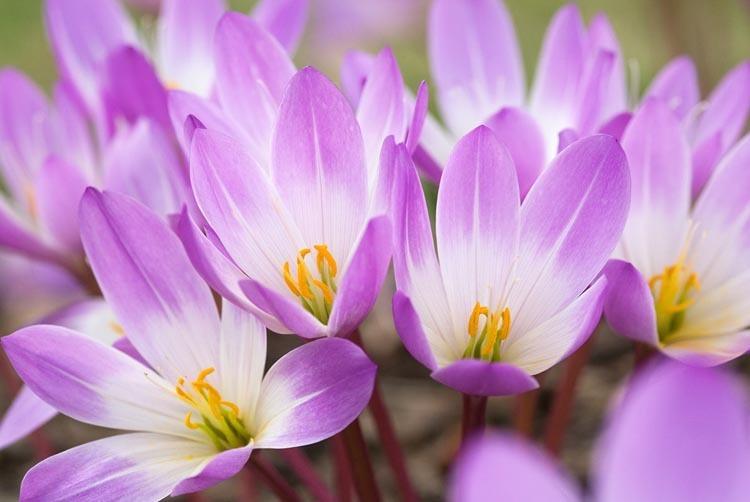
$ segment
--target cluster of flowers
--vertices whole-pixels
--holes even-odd
[[[202,490],[239,472],[256,448],[288,449],[337,435],[363,411],[375,387],[376,367],[352,337],[375,303],[392,262],[395,279],[393,319],[404,346],[439,382],[468,396],[507,396],[536,389],[537,376],[579,349],[603,318],[614,331],[661,353],[630,384],[603,434],[590,489],[597,500],[742,500],[750,489],[747,397],[729,370],[716,368],[750,349],[750,139],[739,139],[750,108],[750,62],[733,69],[703,101],[690,59],[678,57],[658,74],[641,100],[628,95],[623,59],[608,19],[597,15],[587,27],[573,4],[560,9],[548,28],[529,97],[512,21],[499,0],[434,0],[427,30],[433,87],[442,121],[430,116],[425,82],[414,93],[405,86],[392,51],[348,54],[342,69],[343,92],[313,67],[297,69],[291,59],[305,24],[307,1],[265,0],[249,15],[226,11],[222,0],[163,0],[154,39],[145,41],[117,0],[46,0],[46,24],[61,76],[51,100],[15,69],[0,71],[0,246],[55,267],[76,280],[83,299],[1,339],[3,349],[25,385],[0,424],[0,448],[16,441],[60,412],[84,422],[130,432],[80,446],[46,459],[27,472],[21,487],[22,500],[150,500]],[[580,490],[531,445],[503,433],[490,433],[467,441],[455,465],[449,493],[453,500],[580,500]],[[283,356],[265,373],[266,329],[311,340]],[[419,174],[439,186],[433,228]]]

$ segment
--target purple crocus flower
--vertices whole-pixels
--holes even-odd
[[[281,102],[273,135],[270,172],[263,168],[248,152],[243,144],[219,132],[199,129],[194,132],[190,157],[192,185],[198,205],[208,225],[205,237],[184,213],[178,230],[194,265],[210,285],[224,297],[256,314],[272,330],[311,338],[323,336],[346,336],[356,329],[373,306],[388,269],[392,245],[390,220],[378,211],[370,211],[370,196],[362,136],[353,112],[345,98],[329,80],[312,68],[304,68],[292,78]],[[372,195],[372,206],[382,207]]]
[[[136,28],[128,15],[117,0],[47,0],[45,16],[47,28],[56,58],[63,74],[72,80],[84,100],[94,110],[98,109],[98,76],[109,55],[124,46],[136,47],[149,54],[148,46],[139,42]],[[213,88],[214,68],[212,45],[216,25],[226,9],[225,0],[202,0],[198,1],[162,0],[152,58],[162,81],[169,87],[184,89],[205,96],[210,96]],[[308,0],[264,0],[255,7],[254,17],[275,35],[288,50],[294,50],[304,29],[308,5]]]
[[[478,125],[486,123],[507,146],[514,160],[523,197],[539,174],[560,148],[559,134],[566,129],[579,138],[596,132],[606,119],[627,108],[623,63],[615,35],[605,15],[597,15],[587,29],[576,6],[572,4],[561,8],[550,23],[539,59],[534,84],[527,100],[521,56],[512,21],[504,5],[497,0],[438,0],[433,3],[428,26],[428,43],[430,62],[437,90],[437,97],[445,128],[431,118],[426,121],[421,140],[423,149],[416,159],[426,172],[438,172],[447,161],[449,153],[459,138]]]
[[[397,288],[393,301],[393,314],[397,330],[410,354],[431,370],[434,379],[469,395],[504,395],[527,391],[538,386],[532,376],[544,371],[575,351],[590,335],[600,319],[605,280],[596,278],[615,246],[625,223],[629,198],[629,179],[625,154],[613,138],[600,134],[574,142],[556,157],[519,206],[519,192],[513,160],[488,127],[482,125],[460,140],[447,162],[438,194],[436,216],[436,254],[425,199],[416,173],[403,147],[398,158],[407,180],[397,185],[394,209],[395,242],[394,265]]]
[[[317,442],[340,431],[359,414],[368,401],[374,384],[375,366],[354,343],[339,339],[326,339],[303,345],[282,357],[263,375],[266,353],[266,330],[253,316],[225,301],[220,318],[210,291],[190,265],[178,239],[160,218],[129,197],[89,189],[81,202],[82,240],[104,293],[144,363],[67,328],[45,325],[26,328],[2,339],[2,344],[18,373],[35,393],[64,414],[95,425],[133,431],[73,448],[39,463],[26,474],[21,489],[21,500],[82,498],[151,500],[201,490],[238,473],[255,448],[289,448]]]
[[[696,70],[692,60],[683,56],[675,59],[665,66],[654,79],[646,93],[646,97],[658,97],[668,103],[683,124],[691,148],[692,170],[691,192],[694,199],[700,193],[722,156],[733,145],[742,132],[750,111],[750,62],[746,61],[738,65],[725,76],[703,103],[699,102],[700,94]]]
[[[610,291],[605,306],[606,319],[612,328],[623,335],[658,348],[671,356],[693,364],[710,365],[719,364],[745,353],[750,347],[750,302],[747,292],[750,287],[750,272],[748,231],[750,220],[750,177],[747,166],[750,161],[750,137],[741,140],[722,160],[695,204],[691,208],[691,153],[681,124],[666,103],[651,97],[636,113],[625,132],[622,143],[628,157],[633,183],[629,218],[615,256],[623,260],[613,260],[605,269]]]
[[[738,502],[746,500],[750,485],[747,474],[750,463],[750,439],[747,426],[749,408],[746,393],[738,379],[729,373],[713,369],[695,368],[672,362],[663,362],[637,376],[622,400],[612,412],[605,431],[598,443],[591,480],[592,492],[590,499],[582,497],[579,488],[551,458],[523,439],[499,433],[474,438],[460,455],[453,472],[449,492],[450,501],[483,502],[495,500],[520,501],[572,501],[623,502],[627,501],[668,502],[715,500]]]

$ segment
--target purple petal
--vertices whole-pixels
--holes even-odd
[[[167,96],[166,91],[151,65],[142,53],[132,47],[123,47],[108,55],[102,73],[102,95],[106,106],[109,134],[116,132],[117,122],[122,119],[132,124],[140,117],[147,117],[154,121],[166,130],[170,130],[171,124],[167,104]]]
[[[517,173],[521,199],[522,200],[545,166],[545,149],[544,138],[535,120],[526,112],[519,108],[506,107],[490,117],[486,123],[510,153]]]
[[[558,135],[558,147],[557,152],[558,154],[566,148],[581,138],[579,133],[574,129],[570,128],[566,128],[561,131]]]
[[[191,473],[190,477],[186,478],[181,481],[174,487],[169,495],[172,497],[202,491],[237,474],[245,465],[249,459],[253,448],[252,446],[248,446],[241,448],[237,448],[221,452],[213,457],[207,464],[203,465],[197,474]]]
[[[97,425],[128,430],[146,430],[169,433],[188,433],[183,424],[186,406],[172,394],[164,391],[169,384],[130,357],[112,348],[66,328],[48,325],[40,325],[22,329],[0,339],[3,348],[18,374],[36,395],[61,412],[78,420]]]
[[[693,148],[692,155],[692,176],[691,191],[692,199],[697,199],[701,191],[713,173],[714,169],[721,158],[724,152],[722,133],[718,131]]]
[[[307,311],[303,308],[301,304],[292,300],[288,295],[283,295],[272,289],[252,279],[240,281],[240,287],[250,301],[267,314],[274,317],[284,328],[282,332],[291,332],[303,338],[316,338],[328,335],[328,329]]]
[[[343,95],[327,78],[317,71],[308,67],[298,72],[290,82],[280,109],[273,140],[272,172],[274,184],[297,224],[307,245],[326,244],[336,259],[345,260],[363,227],[368,189],[362,137],[353,112]]]
[[[149,364],[137,350],[130,340],[126,337],[121,337],[115,341],[112,346],[116,349],[132,358],[146,367],[152,368]]]
[[[46,423],[57,414],[57,410],[35,395],[28,386],[24,386],[16,396],[0,422],[0,451],[15,442],[21,439]]]
[[[508,304],[513,316],[513,326],[517,333],[526,332],[553,315],[579,295],[594,279],[610,256],[620,236],[625,223],[630,197],[629,174],[625,154],[613,138],[603,135],[594,135],[574,143],[561,152],[533,186],[521,207],[521,232],[519,256],[514,275],[522,279],[513,284],[509,295]]]
[[[748,488],[747,472],[750,465],[747,428],[748,406],[746,394],[740,382],[728,373],[716,370],[693,368],[673,362],[663,362],[648,369],[634,380],[621,404],[613,411],[606,432],[597,445],[598,460],[595,465],[593,486],[596,500],[606,501],[623,500],[709,500],[740,501],[746,499]]]
[[[60,80],[55,86],[53,92],[53,101],[52,120],[50,126],[50,133],[51,153],[74,165],[89,179],[96,179],[99,167],[99,161],[96,140],[92,134],[90,121],[84,105],[70,82],[66,80]]]
[[[190,478],[199,467],[211,473],[208,479],[218,478],[221,472],[229,473],[228,457],[238,457],[242,450],[230,450],[221,455],[222,460],[209,460],[214,456],[207,445],[195,441],[158,434],[137,433],[114,436],[82,445],[49,458],[38,464],[27,473],[22,483],[20,496],[22,500],[160,500],[170,495],[183,479]],[[208,487],[206,483],[188,481],[187,486]],[[207,460],[208,466],[202,467]]]
[[[214,302],[209,289],[193,269],[177,236],[153,213],[129,197],[107,192],[103,194],[90,188],[83,197],[79,217],[81,224],[81,235],[85,250],[103,293],[129,337],[138,350],[159,373],[171,380],[187,375],[196,375],[203,369],[213,365],[217,359],[219,321]]]
[[[406,135],[407,119],[404,97],[404,83],[398,65],[390,48],[385,48],[377,56],[369,73],[360,98],[356,116],[361,128],[369,181],[368,185],[372,186],[377,175],[377,165],[381,148],[386,137],[393,135],[398,143],[404,141]]]
[[[168,86],[186,90],[202,96],[208,96],[212,89],[214,80],[213,43],[216,27],[225,10],[224,0],[204,0],[197,2],[184,2],[180,0],[163,0],[159,16],[157,48],[161,76]]]
[[[127,14],[118,1],[112,0],[51,0],[46,2],[45,20],[47,30],[57,62],[63,72],[75,85],[89,107],[96,107],[98,79],[98,73],[101,65],[112,51],[123,45],[131,44],[136,41],[136,36]]]
[[[579,490],[575,484],[547,454],[537,447],[521,438],[504,433],[492,432],[486,435],[473,437],[462,448],[453,468],[451,475],[447,499],[452,502],[487,502],[493,500],[522,501],[580,501]]]
[[[608,118],[604,111],[607,104],[608,93],[616,58],[614,53],[604,50],[600,50],[589,60],[580,81],[575,106],[575,116],[573,126],[584,135],[592,134],[603,121]]]
[[[607,119],[628,109],[628,97],[624,63],[621,49],[615,33],[606,15],[598,12],[591,21],[588,32],[590,43],[594,51],[605,50],[613,54],[614,58],[613,64],[601,105],[601,117]]]
[[[249,17],[238,13],[227,13],[222,18],[218,26],[215,39],[216,77],[218,96],[224,112],[242,126],[250,140],[253,155],[260,164],[266,168],[269,164],[272,132],[285,87],[295,72],[295,68],[288,55],[274,38]]]
[[[131,128],[120,130],[103,154],[104,186],[108,189],[133,197],[161,216],[179,211],[189,195],[187,173],[175,151],[174,140],[168,136],[159,125],[148,119],[141,118]]]
[[[733,360],[747,353],[750,349],[750,329],[737,332],[725,334],[716,334],[698,337],[691,337],[676,342],[668,343],[663,347],[663,353],[688,365],[703,367],[718,366]]]
[[[290,54],[294,53],[303,34],[308,15],[309,5],[309,0],[261,0],[255,7],[251,14],[259,24],[269,31]]]
[[[367,77],[372,70],[375,58],[371,54],[355,50],[348,50],[345,54],[341,64],[340,77],[342,89],[352,105],[354,107],[358,106],[362,91],[367,81]]]
[[[628,124],[632,118],[632,114],[629,112],[624,112],[616,115],[602,125],[599,129],[598,133],[609,135],[620,141]]]
[[[412,304],[411,300],[401,291],[396,291],[393,297],[392,304],[393,318],[396,329],[405,347],[413,357],[429,369],[433,370],[437,369],[437,363],[431,349],[420,319]]]
[[[615,332],[626,337],[655,346],[658,344],[658,337],[653,297],[643,275],[630,263],[620,260],[611,260],[603,270],[608,282],[604,307],[604,312],[608,324]]]
[[[518,367],[511,364],[499,362],[493,363],[476,359],[462,359],[432,372],[431,376],[435,380],[464,394],[482,396],[503,396],[519,394],[539,387],[538,381]]]
[[[20,219],[8,205],[4,198],[0,196],[0,246],[19,253],[29,258],[56,263],[64,266],[70,264],[70,260],[60,251],[41,239],[33,230],[27,222]]]
[[[512,21],[503,4],[493,0],[480,0],[469,2],[458,0],[439,0],[432,5],[428,29],[428,40],[430,65],[437,84],[440,106],[447,124],[455,133],[462,135],[481,123],[503,106],[517,106],[523,104],[525,84],[521,56]]]
[[[399,171],[402,167],[400,163],[400,156],[403,155],[402,149],[407,148],[402,144],[397,146],[393,136],[388,136],[383,143],[380,153],[379,164],[377,170],[377,177],[374,194],[371,207],[370,214],[377,215],[384,214],[391,215],[394,208],[395,189],[397,180],[399,175]]]
[[[290,448],[314,443],[332,436],[342,430],[360,414],[369,401],[375,382],[376,367],[359,347],[347,340],[331,338],[308,343],[286,354],[270,368],[264,379],[257,408],[256,422],[261,433],[256,438],[256,447],[261,448]]]
[[[357,328],[373,307],[382,287],[390,264],[392,245],[392,228],[388,217],[383,215],[372,218],[367,224],[341,277],[329,322],[329,336],[347,336]]]
[[[111,345],[117,340],[122,338],[122,329],[117,322],[113,312],[108,303],[100,297],[88,297],[88,298],[73,302],[45,317],[38,321],[39,324],[52,324],[64,327],[76,331],[104,344]]]
[[[697,104],[700,98],[700,93],[696,69],[692,60],[686,56],[680,56],[671,61],[658,73],[645,93],[645,97],[657,97],[665,101],[676,114],[680,120],[685,120]]]
[[[519,216],[519,194],[514,165],[509,153],[498,141],[489,128],[481,125],[461,139],[454,149],[442,176],[436,211],[436,237],[442,275],[453,318],[453,329],[463,331],[475,304],[494,306],[502,300],[518,248]]]
[[[660,272],[661,268],[674,260],[682,246],[690,203],[690,180],[691,176],[690,151],[682,126],[665,102],[659,99],[652,98],[646,100],[634,115],[623,136],[622,146],[627,156],[631,177],[631,198],[629,218],[622,237],[622,247],[626,250],[624,258],[631,262],[647,277]]]
[[[406,145],[408,150],[413,153],[417,149],[423,128],[428,114],[429,100],[429,93],[427,83],[422,80],[418,88],[413,107],[411,121],[408,127],[406,139]]]

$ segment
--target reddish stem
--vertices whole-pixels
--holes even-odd
[[[244,469],[238,474],[240,484],[238,491],[238,502],[253,502],[259,499],[259,490],[258,475],[255,470],[250,468],[249,467]]]
[[[592,335],[574,354],[569,357],[565,364],[564,371],[557,388],[545,430],[545,448],[555,456],[559,455],[569,421],[572,407],[575,397],[578,379],[588,360],[595,337]]]
[[[360,425],[359,419],[356,419],[340,433],[344,442],[352,470],[354,485],[356,491],[361,502],[376,502],[381,500],[379,489],[376,482],[373,469],[368,450]]]
[[[280,450],[280,454],[297,476],[307,487],[310,493],[317,501],[326,502],[331,502],[335,499],[328,488],[317,473],[309,459],[300,448],[289,448],[291,449]]]
[[[294,489],[285,479],[278,470],[274,467],[272,463],[257,452],[250,457],[250,464],[263,480],[268,487],[278,496],[280,500],[288,502],[301,502],[301,499]]]
[[[462,440],[465,440],[469,436],[483,432],[485,425],[486,418],[487,396],[476,396],[463,394],[463,407],[462,430]]]
[[[6,389],[7,394],[9,398],[15,395],[20,390],[21,382],[5,353],[0,350],[0,376]]]
[[[514,418],[513,418],[515,430],[521,435],[531,438],[534,431],[534,423],[538,406],[539,399],[541,395],[541,388],[540,388],[518,395],[515,401]],[[541,387],[544,378],[544,374],[539,374],[537,379]]]
[[[340,433],[329,440],[329,445],[334,462],[335,470],[335,480],[337,499],[340,502],[350,502],[352,498],[353,481],[352,476],[351,467],[349,463],[346,446]]]

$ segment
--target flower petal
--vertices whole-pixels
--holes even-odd
[[[462,359],[433,371],[431,375],[433,379],[464,394],[480,396],[503,396],[520,394],[538,388],[539,384],[535,379],[520,368],[512,364],[500,362],[491,362],[475,359]]]
[[[343,91],[349,100],[353,107],[357,107],[360,100],[362,91],[367,81],[367,77],[370,73],[374,64],[375,57],[368,53],[352,49],[345,53],[341,64],[340,79]]]
[[[186,90],[207,97],[211,92],[214,80],[213,43],[216,27],[225,10],[224,0],[205,0],[197,2],[183,2],[179,0],[164,0],[161,5],[158,23],[157,51],[158,63],[161,76],[168,86]]]
[[[746,330],[733,333],[693,337],[667,344],[663,349],[664,353],[686,364],[702,367],[717,366],[728,362],[747,353],[750,349],[750,331]]]
[[[390,264],[392,251],[392,228],[388,216],[382,215],[373,218],[367,223],[360,239],[356,245],[349,262],[345,267],[338,288],[329,320],[329,336],[348,336],[357,328],[373,307],[380,292]]]
[[[675,113],[680,120],[685,120],[697,104],[700,98],[700,93],[695,65],[688,56],[679,56],[668,63],[654,78],[644,95],[646,98],[657,97],[665,101]]]
[[[219,99],[224,112],[242,126],[249,138],[253,157],[266,169],[269,165],[272,132],[285,87],[294,74],[295,68],[288,55],[271,34],[267,32],[248,16],[231,12],[224,15],[219,23],[215,38],[216,82]]]
[[[362,202],[367,200],[368,189],[362,137],[353,112],[343,95],[327,78],[313,68],[308,67],[299,71],[290,82],[282,102],[273,142],[272,174],[274,183],[298,225],[307,246],[326,244],[335,258],[342,261],[347,259],[363,227],[367,206]]]
[[[7,250],[15,251],[30,258],[65,265],[70,262],[62,252],[56,249],[37,234],[28,222],[22,220],[8,204],[4,198],[0,195],[0,245]]]
[[[0,423],[0,451],[10,445],[21,439],[46,423],[57,414],[57,409],[51,406],[34,394],[29,387],[23,386],[8,408]]]
[[[208,460],[203,462],[196,471],[193,472],[189,478],[185,478],[176,485],[170,494],[171,497],[202,491],[230,478],[239,472],[245,465],[249,459],[253,448],[252,444],[241,448],[236,448],[218,453]]]
[[[308,15],[309,5],[309,0],[261,0],[255,7],[251,14],[259,24],[269,31],[290,54],[294,53],[303,34]]]
[[[690,150],[681,124],[663,100],[653,98],[645,101],[629,123],[622,140],[622,146],[627,156],[631,177],[631,196],[630,211],[621,242],[624,259],[634,264],[645,277],[650,277],[676,260],[684,240],[690,204],[690,181],[691,177]]]
[[[513,160],[517,175],[521,199],[523,199],[545,166],[546,159],[544,138],[535,120],[526,112],[520,108],[508,107],[502,109],[487,120],[486,124],[508,150]]]
[[[214,365],[218,357],[218,333],[219,321],[214,302],[209,289],[193,269],[177,236],[153,213],[132,199],[113,193],[101,193],[89,188],[82,199],[80,215],[82,240],[89,260],[106,299],[111,305],[129,338],[144,357],[159,373],[171,380],[184,376],[191,377],[206,368]]]
[[[522,438],[503,433],[492,433],[474,436],[463,446],[452,470],[448,493],[448,500],[454,502],[486,502],[491,500],[538,501],[567,501],[572,502],[580,500],[579,490],[575,484],[547,454]]]
[[[554,315],[571,302],[592,282],[610,256],[619,238],[626,219],[630,195],[628,166],[624,152],[613,138],[603,135],[594,135],[575,142],[562,151],[534,185],[521,206],[521,232],[519,256],[514,276],[520,278],[511,286],[508,303],[514,321],[509,340],[534,328]]]
[[[195,437],[191,431],[184,426],[183,421],[187,408],[172,391],[173,387],[157,375],[130,357],[113,348],[66,328],[48,325],[39,325],[22,329],[0,339],[2,346],[18,374],[36,395],[66,415],[91,424],[126,430],[149,431]]]
[[[607,279],[607,288],[604,306],[604,312],[608,325],[616,332],[633,340],[643,342],[653,346],[658,345],[658,336],[656,324],[656,316],[653,297],[642,273],[630,263],[622,260],[610,260],[605,267],[603,272]]]
[[[512,21],[504,5],[494,0],[480,0],[469,2],[458,0],[440,0],[432,4],[428,28],[428,42],[430,65],[437,84],[440,107],[446,122],[454,133],[462,135],[478,125],[503,106],[517,106],[523,103],[525,86],[521,55]]]
[[[748,487],[747,471],[750,465],[747,423],[748,405],[745,390],[739,381],[728,373],[710,369],[696,368],[673,362],[661,362],[636,377],[620,405],[612,413],[608,427],[598,443],[593,482],[595,499],[605,502],[627,500],[655,501],[704,500],[740,501],[746,499]]]
[[[518,251],[519,191],[513,162],[509,153],[498,141],[489,128],[480,126],[462,138],[456,146],[443,173],[437,199],[436,218],[437,245],[442,275],[453,317],[453,330],[459,333],[465,332],[467,322],[477,302],[494,312],[506,297],[511,268]],[[468,343],[468,333],[464,339]]]
[[[376,367],[359,347],[345,339],[329,338],[308,343],[286,354],[270,368],[263,381],[255,421],[257,429],[255,436],[257,448],[287,448],[307,445],[326,439],[341,431],[360,414],[369,401],[375,381]]]
[[[402,292],[397,290],[394,294],[392,302],[393,318],[396,329],[405,347],[414,358],[428,368],[432,370],[437,369],[437,363],[431,349],[427,336],[424,331],[421,320],[414,308],[410,299]]]
[[[613,28],[605,14],[599,12],[591,20],[588,31],[588,35],[593,52],[604,50],[613,54],[614,58],[612,69],[601,104],[601,118],[607,119],[628,109],[628,96],[624,62],[620,46]]]
[[[210,447],[193,441],[151,433],[134,433],[110,437],[82,445],[49,458],[38,464],[27,473],[22,483],[20,496],[22,500],[91,500],[106,501],[129,500],[159,500],[169,495],[182,480],[191,476],[214,456]]]

